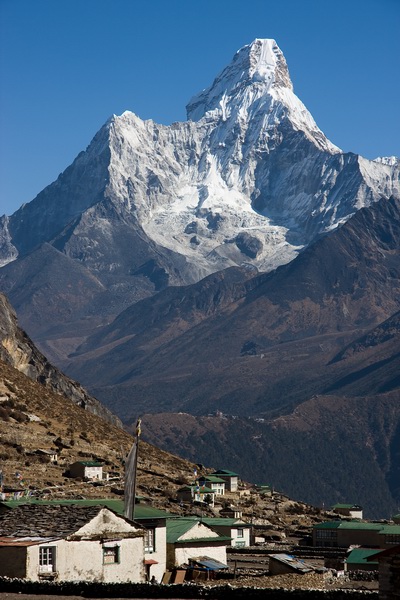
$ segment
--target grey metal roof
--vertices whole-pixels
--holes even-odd
[[[27,504],[6,512],[0,515],[0,536],[27,537],[66,537],[74,533],[97,515],[104,508],[100,506],[52,505],[33,505]]]
[[[305,573],[310,572],[314,570],[314,568],[303,561],[291,555],[282,553],[283,554],[270,554],[269,557],[284,564],[292,569],[297,572]]]

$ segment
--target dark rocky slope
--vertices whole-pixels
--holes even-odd
[[[18,325],[15,312],[4,295],[0,293],[0,359],[10,366],[14,367],[31,379],[39,383],[47,389],[64,397],[88,411],[95,414],[116,425],[120,424],[120,420],[94,397],[88,394],[86,390],[78,383],[70,379],[49,363],[45,356],[39,352],[28,336]]]
[[[269,274],[238,281],[235,272],[210,277],[192,288],[172,289],[160,293],[152,302],[145,300],[127,309],[116,321],[87,341],[78,356],[73,357],[68,369],[106,401],[127,421],[143,410],[183,410],[197,414],[206,414],[218,408],[230,414],[253,415],[285,410],[317,393],[333,390],[343,378],[373,362],[379,349],[341,361],[335,359],[349,344],[397,312],[400,301],[400,225],[399,202],[393,199],[362,210],[338,230],[320,239],[291,263]],[[396,337],[381,347],[378,368],[387,370],[397,364],[398,341]],[[352,395],[365,392],[355,387]],[[376,383],[377,391],[386,389]]]

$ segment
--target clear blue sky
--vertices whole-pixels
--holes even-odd
[[[296,93],[310,110],[319,126],[333,142],[343,149],[371,158],[381,155],[400,155],[400,0],[0,0],[0,214],[11,214],[23,203],[31,200],[59,175],[87,145],[109,116],[131,110],[140,116],[166,124],[186,118],[185,106],[191,96],[210,84],[239,48],[257,38],[274,38],[285,54]]]

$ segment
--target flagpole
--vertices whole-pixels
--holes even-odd
[[[131,519],[133,520],[134,519],[134,515],[136,499],[136,491],[137,473],[137,469],[139,449],[139,441],[141,433],[141,419],[139,418],[136,425],[136,451],[134,465],[134,470],[133,493],[133,497],[132,514]]]
[[[125,465],[125,478],[124,501],[124,516],[132,521],[134,518],[135,499],[136,491],[136,481],[138,458],[139,439],[141,432],[141,419],[139,418],[136,425],[136,435],[135,440],[128,455]]]

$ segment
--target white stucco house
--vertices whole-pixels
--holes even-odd
[[[205,486],[209,488],[214,492],[216,496],[221,496],[225,494],[225,480],[215,475],[207,475],[199,478],[198,481],[200,488]]]
[[[208,518],[208,517],[201,520],[219,534],[230,539],[228,545],[239,548],[240,547],[250,547],[250,537],[251,525],[246,523],[240,519],[230,518],[220,518],[216,517]]]
[[[77,461],[70,465],[69,470],[70,476],[75,478],[78,477],[87,479],[92,480],[103,480],[103,463],[96,461]]]
[[[333,512],[343,516],[348,517],[352,519],[363,519],[363,509],[360,505],[356,504],[342,504],[338,503],[340,504],[335,504],[332,508]]]
[[[144,542],[144,549],[145,555],[144,559],[146,580],[150,581],[154,577],[157,582],[161,582],[167,567],[166,552],[167,545],[166,538],[166,520],[169,515],[164,511],[152,507],[147,505],[139,503],[135,505],[134,516],[135,523],[137,523],[143,528],[145,533]]]
[[[233,471],[221,469],[216,471],[211,475],[223,480],[225,483],[225,489],[230,492],[237,492],[238,488],[239,479],[239,475]]]
[[[15,577],[35,581],[46,579],[61,581],[139,582],[145,581],[145,569],[144,532],[140,525],[116,514],[108,508],[97,506],[57,505],[33,505],[27,504],[0,514],[0,576]]]
[[[227,565],[227,559],[226,548],[231,538],[227,536],[222,536],[208,526],[197,517],[167,518],[167,568],[170,569],[184,565],[188,565],[196,559],[205,556],[215,560],[220,564]]]
[[[212,507],[214,507],[216,494],[214,490],[209,487],[194,484],[192,485],[186,485],[177,490],[177,499],[183,502],[194,503],[202,503],[207,504]]]

